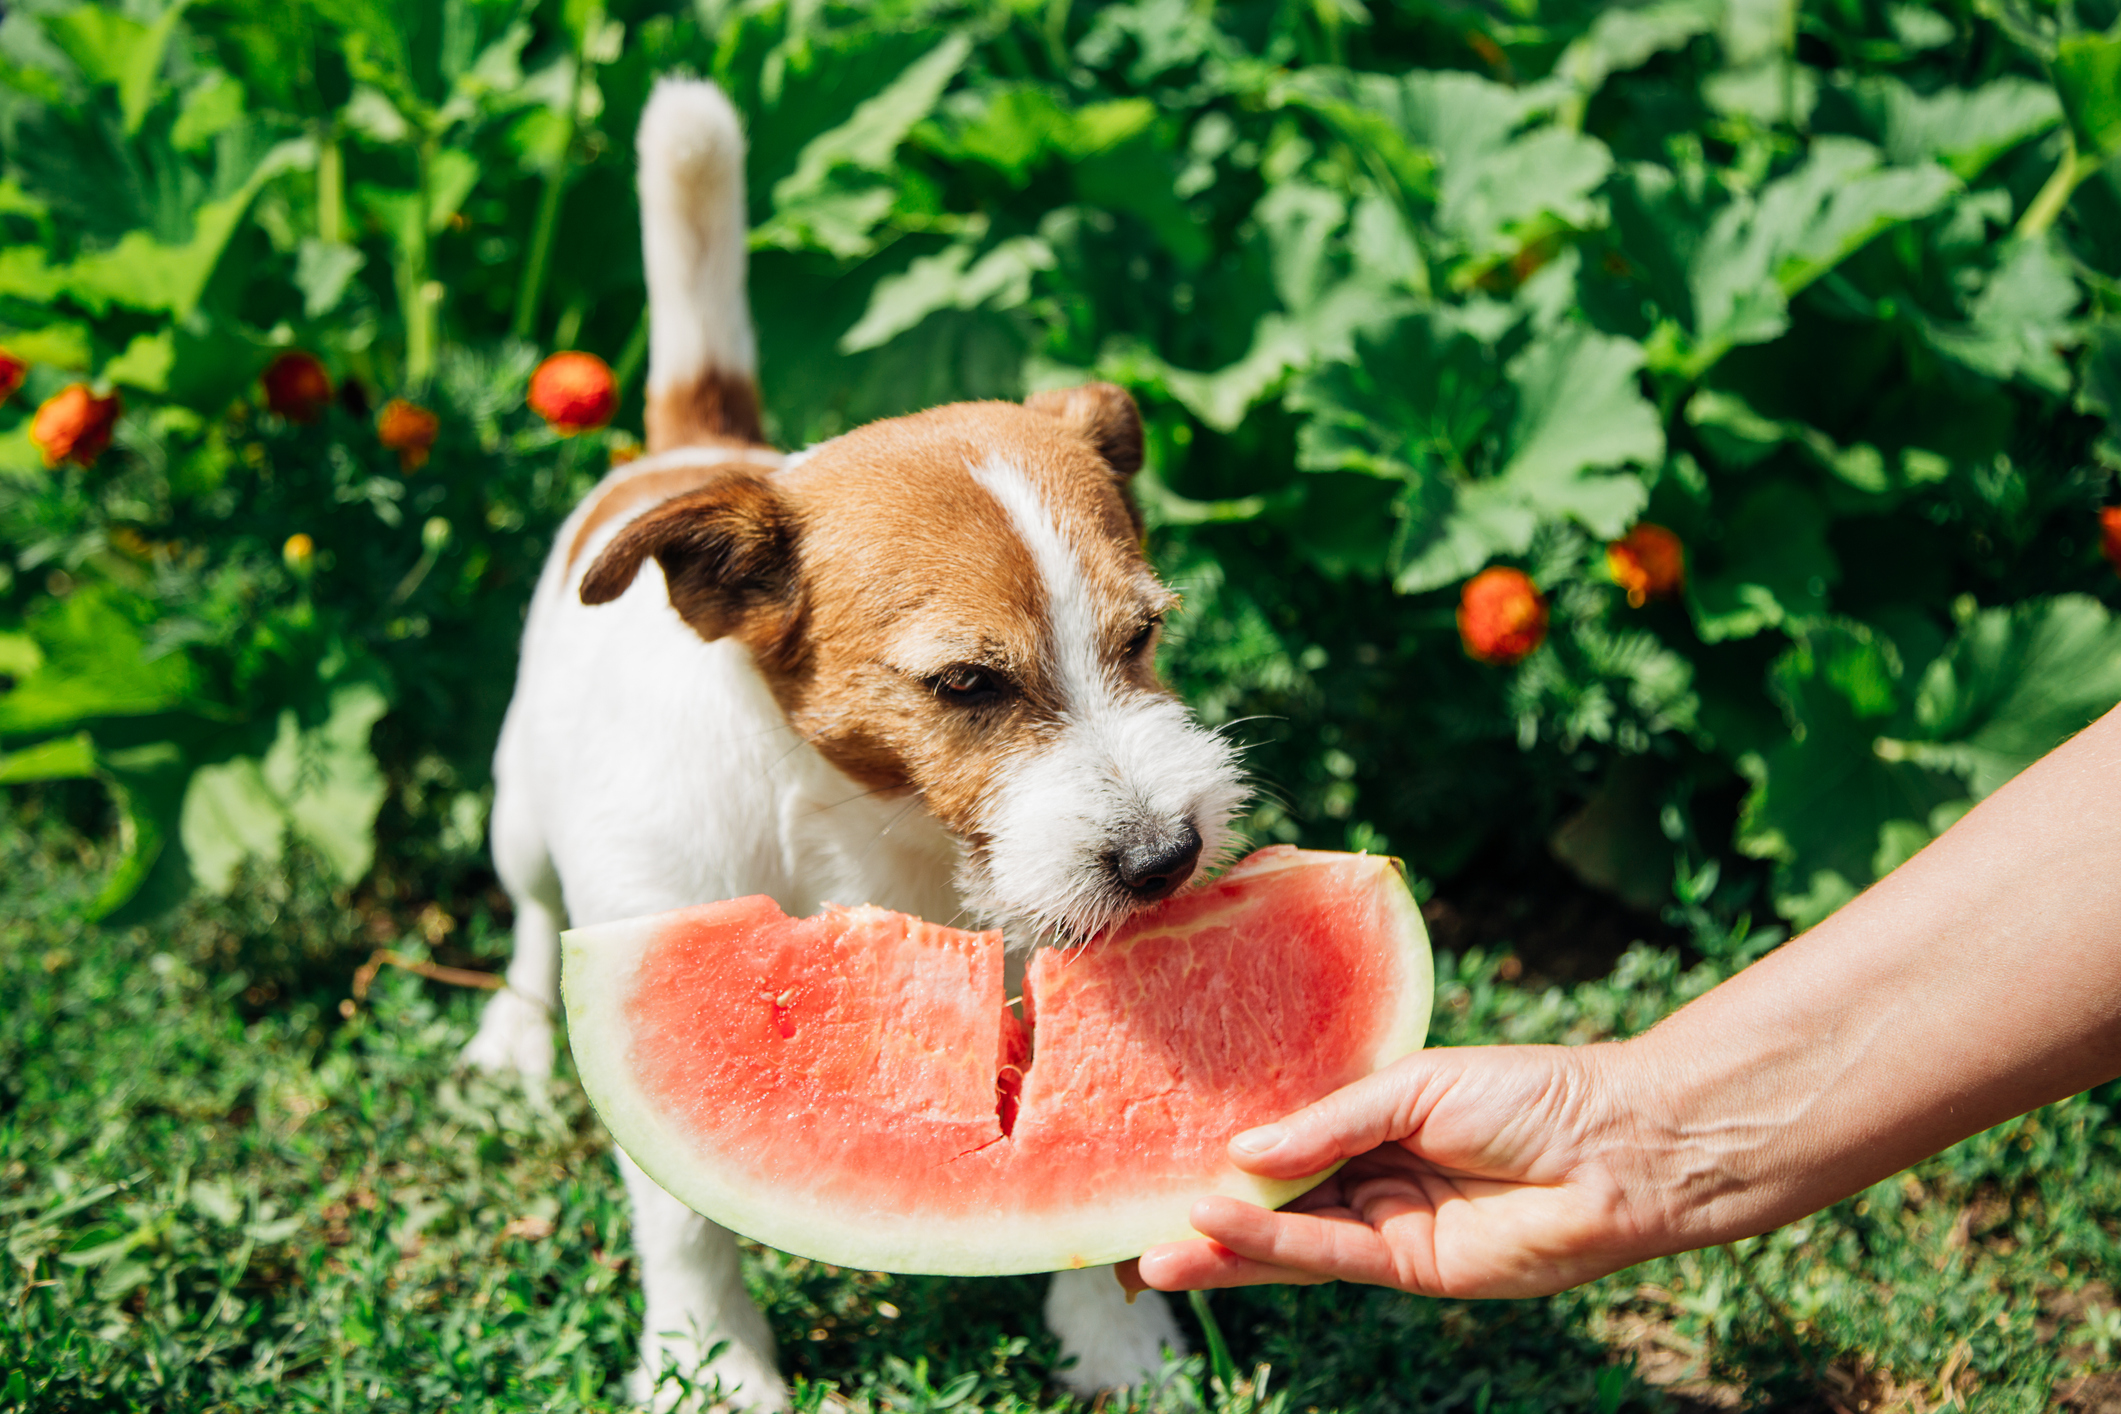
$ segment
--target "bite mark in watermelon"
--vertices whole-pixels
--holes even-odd
[[[730,1229],[790,1252],[857,1269],[974,1275],[1050,1270],[1114,1261],[1188,1234],[1191,1202],[1213,1191],[1276,1207],[1324,1178],[1269,1183],[1234,1168],[1224,1150],[1232,1133],[1279,1117],[1421,1047],[1434,985],[1425,929],[1393,861],[1275,847],[1257,852],[1214,882],[1145,910],[1111,935],[1078,949],[1040,951],[1025,973],[1022,1021],[1004,999],[1001,935],[964,932],[865,905],[791,920],[768,898],[752,897],[570,932],[563,937],[563,982],[572,1045],[584,1086],[618,1144],[668,1192]]]

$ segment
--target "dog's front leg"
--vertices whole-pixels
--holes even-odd
[[[1181,1355],[1187,1349],[1167,1301],[1159,1292],[1143,1292],[1130,1304],[1110,1265],[1054,1273],[1044,1309],[1048,1328],[1061,1340],[1063,1365],[1058,1377],[1069,1390],[1089,1398],[1104,1390],[1156,1385],[1165,1362],[1165,1351]]]
[[[665,1369],[674,1365],[705,1393],[719,1381],[721,1402],[742,1409],[766,1411],[786,1409],[789,1391],[779,1373],[772,1332],[744,1286],[737,1242],[729,1232],[699,1216],[659,1187],[622,1153],[615,1153],[632,1199],[635,1249],[645,1301],[641,1364],[635,1374],[632,1397],[659,1411],[678,1407],[683,1388],[674,1381],[659,1387]],[[717,1343],[725,1346],[718,1356],[707,1358]]]

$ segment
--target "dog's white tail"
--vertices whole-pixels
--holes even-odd
[[[650,327],[649,373],[646,394],[646,433],[650,452],[707,441],[762,442],[756,382],[756,344],[746,293],[748,227],[744,186],[745,145],[738,116],[718,87],[702,80],[664,79],[655,87],[638,130],[639,190]]]

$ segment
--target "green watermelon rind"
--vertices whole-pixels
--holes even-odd
[[[1134,1257],[1153,1245],[1196,1237],[1187,1217],[1194,1201],[1213,1192],[1276,1209],[1325,1180],[1333,1167],[1299,1180],[1266,1180],[1229,1166],[1194,1192],[1154,1195],[1067,1213],[889,1214],[827,1211],[800,1192],[747,1179],[731,1182],[700,1156],[700,1140],[634,1084],[629,1058],[632,1032],[623,1013],[639,963],[667,923],[667,915],[602,924],[568,931],[562,935],[563,993],[571,1048],[583,1087],[619,1148],[667,1193],[729,1230],[792,1254],[848,1268],[936,1275],[1006,1275],[1100,1265]],[[1376,863],[1375,884],[1392,904],[1405,973],[1397,1007],[1372,1055],[1372,1071],[1422,1049],[1433,1001],[1433,962],[1423,921],[1394,860],[1283,848],[1261,851],[1221,877],[1232,881],[1319,863],[1366,858]]]

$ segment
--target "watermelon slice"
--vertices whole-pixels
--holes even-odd
[[[786,1251],[858,1269],[973,1275],[1052,1270],[1114,1261],[1190,1233],[1190,1203],[1213,1191],[1276,1207],[1325,1177],[1275,1184],[1236,1170],[1224,1153],[1231,1134],[1285,1114],[1422,1046],[1434,985],[1425,928],[1393,860],[1276,847],[1257,852],[1214,882],[1148,909],[1111,935],[1079,949],[1039,951],[1027,970],[1020,1016],[1004,1001],[1001,935],[958,931],[873,907],[831,908],[810,919],[787,919],[769,898],[751,897],[572,931],[563,936],[563,982],[572,1046],[584,1087],[619,1145],[666,1190],[725,1227]]]

